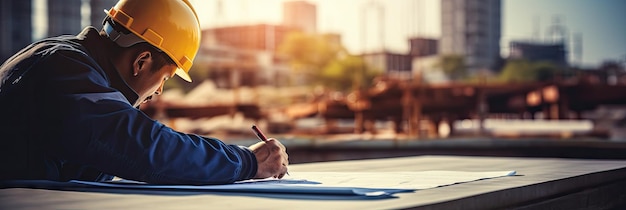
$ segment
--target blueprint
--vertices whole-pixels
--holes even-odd
[[[372,196],[388,196],[398,193],[404,193],[468,182],[515,175],[515,171],[466,172],[462,171],[424,171],[422,172],[290,172],[291,175],[281,179],[267,179],[247,180],[225,185],[160,185],[124,180],[119,180],[111,182],[101,182],[71,181],[72,183],[91,187],[97,187],[131,189],[178,190],[258,193],[279,193],[302,194],[347,195]]]

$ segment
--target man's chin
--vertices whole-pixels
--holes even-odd
[[[152,96],[153,95],[149,96],[143,100],[141,104],[142,104],[146,103],[152,100]]]

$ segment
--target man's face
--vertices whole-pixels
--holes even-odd
[[[152,71],[143,71],[138,74],[136,79],[132,81],[131,87],[136,91],[139,96],[138,100],[134,106],[137,106],[150,100],[154,94],[158,95],[162,93],[164,83],[175,74],[172,73],[175,71],[176,67],[175,65],[165,65],[156,72]]]

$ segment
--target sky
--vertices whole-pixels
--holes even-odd
[[[566,32],[568,43],[568,57],[571,64],[584,67],[594,67],[609,59],[626,64],[626,0],[502,0],[502,22],[501,53],[503,57],[508,57],[509,41],[532,40],[549,40],[548,29],[554,25],[555,18],[559,19]],[[357,54],[366,51],[380,50],[384,48],[391,52],[402,53],[408,52],[408,38],[418,36],[429,38],[439,38],[441,33],[440,0],[306,0],[317,6],[317,27],[319,33],[337,33],[341,35],[344,46],[352,53]],[[197,11],[203,28],[241,24],[254,24],[259,23],[280,24],[282,20],[282,3],[289,0],[222,0],[222,11],[217,10],[218,0],[190,0]],[[34,0],[35,20],[34,39],[41,39],[45,34],[45,0]],[[382,6],[384,17],[383,25],[378,20],[379,11],[377,4]],[[382,28],[385,32],[382,41],[379,32]],[[88,8],[82,8],[84,12],[88,12]],[[84,21],[83,25],[89,24]]]
[[[596,66],[606,60],[614,60],[626,62],[626,14],[626,0],[502,0],[502,30],[501,45],[503,57],[507,55],[509,40],[549,40],[548,28],[553,25],[556,16],[567,33],[569,58],[573,64],[584,66]],[[357,53],[385,48],[393,52],[404,53],[408,51],[408,37],[417,36],[436,38],[440,37],[440,0],[307,0],[317,6],[317,23],[318,33],[338,33],[342,35],[342,41],[351,53]],[[202,27],[207,28],[226,25],[262,23],[279,24],[282,20],[282,3],[290,0],[222,0],[222,9],[219,13],[216,5],[219,0],[190,0],[198,12]],[[379,24],[377,18],[379,10],[374,5],[378,3],[384,8],[384,24]],[[581,37],[581,53],[577,55],[573,37]],[[379,29],[385,28],[384,41],[380,42]],[[360,33],[363,29],[367,33]]]

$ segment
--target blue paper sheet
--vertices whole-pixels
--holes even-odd
[[[424,171],[422,172],[391,172],[387,173],[375,172],[293,172],[286,179],[273,179],[249,180],[223,185],[203,185],[199,186],[187,185],[157,185],[123,180],[112,182],[99,182],[71,181],[75,183],[90,186],[131,189],[179,190],[227,192],[266,193],[315,194],[334,195],[383,196],[388,196],[398,193],[410,192],[437,187],[485,179],[515,175],[516,171],[474,172],[450,171]]]
[[[96,182],[82,181],[58,182],[43,180],[23,180],[1,181],[2,187],[29,187],[49,189],[86,188],[109,189],[117,190],[122,189],[177,191],[255,193],[265,193],[313,195],[352,196],[359,196],[373,198],[389,197],[397,193],[406,193],[426,189],[480,180],[515,175],[515,171],[470,172],[456,171],[423,171],[421,172],[290,172],[291,176],[284,179],[245,180],[231,184],[217,185],[159,185],[120,179],[109,182]]]

